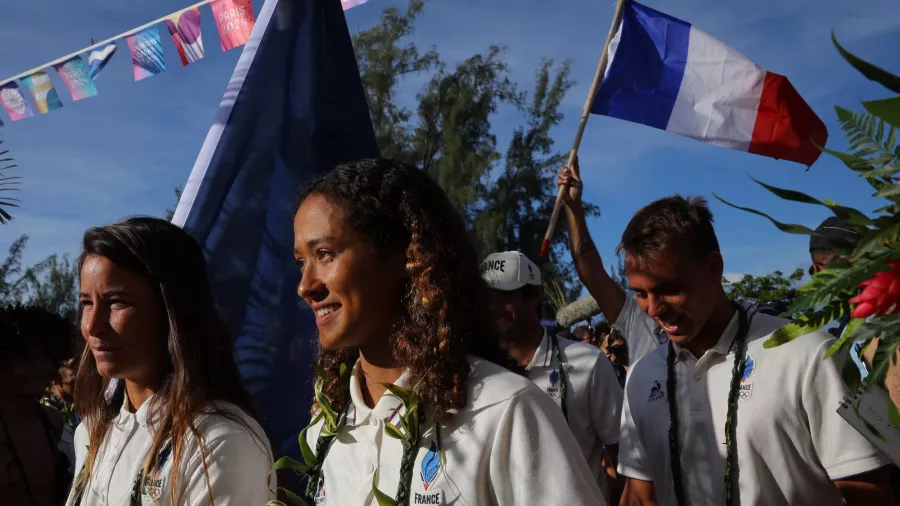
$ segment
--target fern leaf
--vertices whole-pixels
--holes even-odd
[[[883,189],[876,192],[873,196],[878,197],[890,198],[891,200],[895,200],[895,197],[900,199],[900,184],[894,184],[896,185],[891,185]]]
[[[891,177],[896,173],[900,172],[900,164],[892,164],[890,165],[884,165],[883,167],[860,173],[860,177]]]

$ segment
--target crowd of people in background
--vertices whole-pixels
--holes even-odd
[[[781,301],[731,301],[722,287],[724,264],[708,206],[703,199],[674,196],[652,202],[637,212],[622,234],[618,253],[624,256],[629,293],[609,276],[586,224],[578,164],[560,169],[573,264],[604,318],[566,329],[549,329],[541,324],[545,297],[540,267],[520,251],[503,251],[479,259],[462,220],[441,188],[421,170],[387,160],[365,160],[340,166],[301,188],[295,213],[293,256],[303,277],[296,291],[314,313],[320,349],[316,385],[285,402],[305,402],[315,393],[310,426],[297,428],[305,464],[288,467],[307,475],[306,490],[286,491],[316,505],[402,504],[841,505],[896,505],[895,466],[835,412],[846,390],[840,375],[842,356],[824,357],[834,337],[817,330],[778,348],[765,349],[762,342],[785,323]],[[79,324],[39,307],[0,308],[0,503],[11,506],[196,505],[261,505],[278,495],[275,455],[239,376],[228,335],[214,304],[202,249],[185,231],[159,218],[134,218],[85,232],[80,260]],[[810,246],[813,273],[841,259],[833,252],[846,230],[839,221],[827,220]]]

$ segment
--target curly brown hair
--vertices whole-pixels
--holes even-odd
[[[442,189],[421,170],[393,161],[378,159],[358,161],[340,166],[301,188],[296,209],[311,195],[320,195],[342,210],[345,221],[357,232],[371,239],[377,255],[404,251],[409,280],[405,295],[399,303],[405,306],[399,321],[394,325],[390,339],[394,360],[409,371],[416,382],[421,381],[416,392],[438,421],[449,419],[449,410],[463,408],[468,403],[466,389],[470,368],[466,355],[474,355],[514,370],[508,355],[500,346],[489,311],[488,288],[482,279],[478,258],[463,221]],[[338,380],[341,363],[351,367],[360,355],[357,348],[323,351],[317,359],[320,368],[325,371],[324,392],[336,409],[343,410],[349,401],[346,387]]]

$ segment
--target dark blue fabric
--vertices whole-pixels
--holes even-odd
[[[596,95],[591,112],[643,124],[661,129],[666,129],[683,79],[688,52],[691,25],[685,22],[630,0],[625,7],[620,41],[607,75]]]
[[[247,72],[242,86],[225,94],[236,94],[235,102],[184,226],[205,247],[214,290],[223,317],[235,337],[234,351],[247,388],[255,399],[263,425],[278,454],[299,457],[297,434],[309,422],[316,337],[314,317],[295,292],[301,276],[293,260],[293,211],[298,185],[346,161],[378,156],[378,150],[340,0],[279,0],[249,68],[235,70],[236,75]]]

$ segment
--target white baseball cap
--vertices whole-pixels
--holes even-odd
[[[520,252],[514,251],[507,252],[493,253],[486,258],[481,265],[483,278],[491,288],[504,291],[514,291],[526,285],[542,286],[540,272],[537,265]]]

